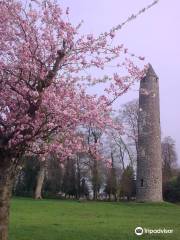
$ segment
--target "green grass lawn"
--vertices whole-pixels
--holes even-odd
[[[158,240],[165,239],[180,240],[180,206],[168,203],[156,204],[119,203],[88,202],[84,202],[53,200],[47,200],[37,201],[30,199],[18,198],[12,200],[11,209],[10,232],[10,240],[130,240],[139,239]],[[174,233],[168,235],[162,234],[137,236],[133,233],[136,226],[151,228],[163,228],[174,229]]]

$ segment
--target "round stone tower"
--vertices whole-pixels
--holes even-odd
[[[158,78],[153,69],[150,63],[145,77],[141,80],[140,84],[139,99],[139,106],[138,129],[138,146],[137,169],[137,179],[136,181],[137,199],[138,202],[158,202],[162,201],[162,170],[161,147],[160,117],[159,96],[159,87]]]

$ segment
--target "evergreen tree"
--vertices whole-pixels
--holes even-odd
[[[128,201],[129,200],[134,196],[135,196],[135,188],[134,171],[133,169],[129,164],[125,169],[122,175],[120,183],[120,196],[122,197],[126,197]]]
[[[62,186],[62,190],[65,194],[66,197],[68,195],[69,197],[72,196],[77,198],[77,191],[76,176],[76,172],[75,163],[74,159],[72,159],[68,158],[66,161],[65,166],[63,180]]]

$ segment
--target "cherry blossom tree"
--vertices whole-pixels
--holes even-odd
[[[155,4],[157,1],[129,18],[123,23],[98,36],[90,34],[81,36],[77,33],[82,23],[75,27],[68,21],[69,9],[63,9],[55,2],[50,0],[38,1],[32,1],[8,0],[0,0],[0,34],[1,38],[0,45],[0,113],[0,240],[6,240],[8,236],[9,205],[12,183],[18,169],[21,165],[22,155],[30,153],[41,154],[43,159],[50,153],[56,151],[62,159],[83,148],[83,139],[78,134],[78,127],[92,124],[101,129],[108,125],[113,125],[110,115],[112,102],[128,90],[135,81],[140,79],[144,73],[133,62],[133,58],[142,60],[142,57],[132,56],[123,45],[113,46],[112,41],[117,31],[121,29],[124,25]],[[103,76],[96,78],[83,72],[94,67],[102,71],[111,61],[117,66],[113,76]],[[107,85],[105,94],[99,97],[87,94],[87,87],[99,83]],[[124,68],[126,76],[119,74],[118,68]]]

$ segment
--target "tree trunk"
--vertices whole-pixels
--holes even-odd
[[[0,160],[1,161],[0,164],[0,240],[7,240],[8,238],[8,232],[9,216],[10,200],[12,192],[12,185],[13,181],[12,177],[12,173],[10,169],[10,167],[8,167],[6,162]]]
[[[81,198],[81,171],[80,166],[79,157],[78,155],[76,160],[77,168],[77,198],[76,196],[77,199]]]
[[[114,201],[117,202],[117,194],[114,194]]]
[[[40,169],[38,173],[36,186],[35,193],[35,199],[42,199],[42,189],[45,177],[45,173],[46,167],[45,169],[46,164],[45,166],[45,161],[41,162],[40,163]]]

